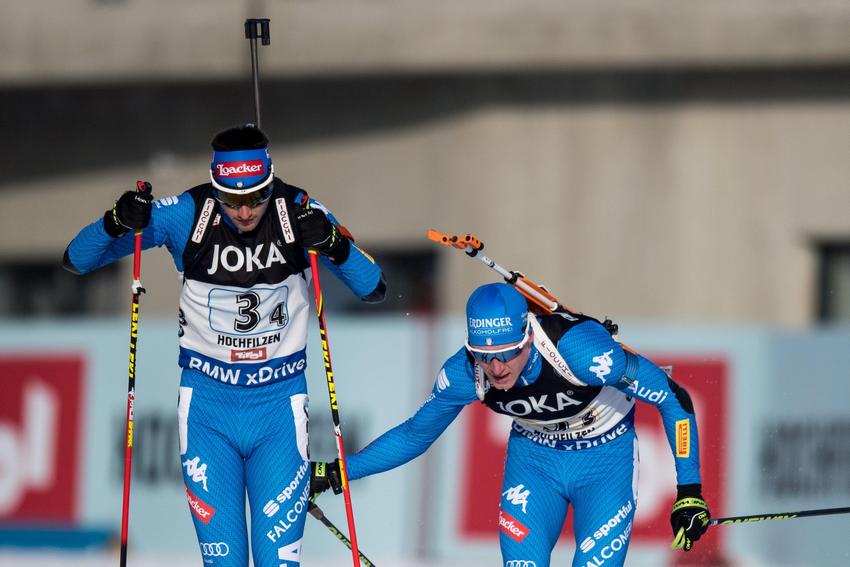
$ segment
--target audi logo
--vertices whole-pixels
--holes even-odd
[[[228,555],[229,551],[229,545],[223,542],[216,542],[214,543],[201,543],[202,555],[206,557],[223,557]]]
[[[505,567],[536,567],[536,562],[531,560],[510,560],[505,563]]]

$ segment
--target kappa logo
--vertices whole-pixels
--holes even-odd
[[[436,386],[438,391],[442,391],[450,386],[450,382],[447,376],[445,369],[442,369],[439,374],[436,381]]]
[[[611,355],[613,353],[613,349],[603,353],[603,354],[592,358],[592,361],[599,366],[590,366],[589,371],[595,374],[600,381],[606,382],[605,377],[606,376],[611,373],[611,369],[613,362]]]
[[[207,463],[200,464],[200,457],[196,457],[193,459],[184,461],[182,465],[186,470],[187,475],[196,483],[201,483],[204,490],[208,492],[207,485],[207,478],[206,473],[207,467]]]
[[[523,513],[526,513],[526,506],[528,502],[528,498],[530,495],[530,490],[524,490],[524,484],[519,484],[518,486],[511,487],[501,494],[507,498],[505,499],[513,505],[521,505]]]

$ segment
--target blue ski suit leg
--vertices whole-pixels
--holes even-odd
[[[618,438],[596,446],[574,450],[556,449],[539,444],[512,431],[508,445],[500,508],[500,546],[505,567],[549,567],[552,551],[561,532],[568,506],[572,505],[577,548],[573,561],[573,567],[595,566],[618,567],[624,564],[634,514],[637,483],[637,443],[633,428]]]
[[[298,567],[309,489],[309,469],[307,457],[307,405],[306,384],[303,374],[279,382],[258,387],[244,387],[220,383],[194,370],[184,370],[181,381],[178,417],[182,469],[190,509],[205,565],[217,567],[248,567],[248,544],[245,499],[246,490],[251,513],[251,536],[254,567]]]

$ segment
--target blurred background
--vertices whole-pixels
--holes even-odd
[[[674,365],[674,378],[692,392],[699,416],[705,492],[715,517],[850,505],[850,3],[843,0],[672,1],[413,0],[5,0],[0,31],[0,566],[113,565],[120,526],[131,262],[126,260],[81,278],[61,270],[62,251],[81,227],[101,216],[120,193],[146,178],[161,199],[208,180],[211,139],[216,132],[253,119],[250,54],[242,29],[245,17],[271,18],[271,46],[259,48],[262,119],[278,176],[307,190],[331,209],[386,271],[389,297],[381,306],[362,305],[330,276],[323,278],[345,445],[350,453],[413,413],[427,396],[440,365],[464,341],[463,304],[474,286],[499,278],[482,264],[426,240],[427,229],[478,235],[492,259],[545,285],[567,306],[619,322],[623,340],[660,363]],[[361,548],[376,564],[415,567],[500,565],[496,517],[508,423],[474,404],[424,456],[402,468],[351,485]],[[200,559],[181,482],[176,430],[178,275],[164,249],[143,254],[135,445],[130,530],[130,565],[199,565]],[[668,513],[676,492],[671,458],[655,409],[638,410],[641,459],[640,502],[627,565],[833,566],[850,564],[848,515],[715,527],[690,555],[669,552]],[[332,459],[335,451],[316,328],[310,347],[311,451],[315,459]],[[320,523],[308,518],[303,555],[304,567],[351,564],[348,552]],[[574,548],[569,517],[552,565],[568,565]],[[345,532],[342,500],[326,496],[318,503]]]

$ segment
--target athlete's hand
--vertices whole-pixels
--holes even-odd
[[[337,265],[343,263],[347,258],[350,251],[350,242],[345,238],[322,210],[315,208],[303,208],[296,215],[295,223],[297,235],[297,243],[304,248],[313,249],[330,258]]]
[[[152,196],[150,183],[144,182],[143,187],[144,191],[125,191],[111,209],[104,214],[104,230],[113,238],[119,237],[131,230],[137,230],[144,229],[150,221],[153,197]]]
[[[672,507],[671,516],[671,525],[674,537],[671,549],[682,549],[688,552],[692,547],[694,542],[698,540],[709,528],[710,514],[707,506],[701,495],[701,487],[698,483],[690,485],[678,485],[678,498]]]
[[[311,499],[330,488],[335,494],[339,494],[343,492],[342,481],[342,475],[340,470],[339,459],[336,459],[332,462],[310,462],[310,489]]]

